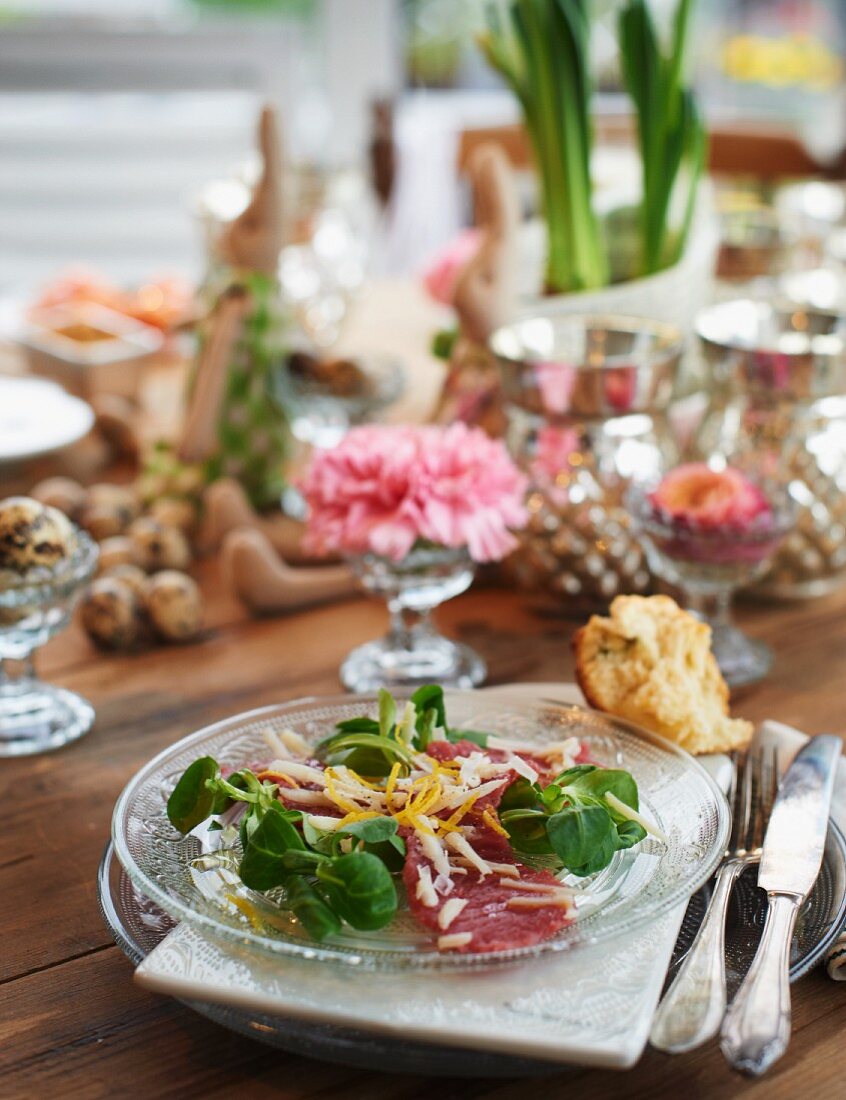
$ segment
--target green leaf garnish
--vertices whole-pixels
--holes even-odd
[[[207,781],[216,779],[220,773],[219,764],[210,756],[204,756],[194,761],[184,772],[170,796],[167,803],[167,816],[173,826],[181,833],[186,834],[213,814],[218,803],[215,789],[207,785]]]
[[[337,914],[354,928],[362,930],[374,930],[383,927],[392,920],[397,908],[397,894],[392,876],[381,860],[371,853],[360,851],[355,851],[329,862],[321,863],[317,870],[317,877],[320,888]]]

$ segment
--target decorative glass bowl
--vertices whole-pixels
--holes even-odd
[[[384,638],[359,646],[350,653],[341,667],[341,681],[348,690],[359,692],[409,687],[435,682],[460,688],[470,688],[482,682],[487,671],[483,659],[469,647],[446,638],[437,632],[430,618],[431,611],[440,604],[467,590],[473,580],[474,564],[466,550],[432,546],[417,546],[399,563],[369,553],[353,559],[351,564],[360,587],[366,592],[386,600],[390,616],[390,628]]]
[[[296,370],[298,360],[311,360],[318,365],[321,361],[307,353],[295,353],[288,356],[288,361],[278,372],[275,379],[275,394],[287,412],[293,436],[308,446],[328,448],[337,444],[351,427],[373,421],[391,404],[401,396],[404,388],[404,374],[401,364],[393,358],[370,355],[362,357],[338,357],[324,362],[337,364],[338,371],[323,374]]]
[[[210,754],[223,765],[237,766],[269,756],[262,730],[293,730],[315,745],[342,720],[378,712],[376,696],[301,700],[248,712],[197,732],[160,753],[128,783],[114,810],[112,832],[116,855],[137,888],[177,920],[243,948],[372,970],[433,969],[456,970],[513,962],[637,932],[664,913],[684,903],[709,878],[724,852],[729,826],[728,806],[716,783],[699,763],[675,746],[628,723],[574,706],[526,701],[525,697],[502,692],[490,698],[472,692],[447,694],[447,711],[458,727],[485,730],[540,746],[576,735],[588,745],[591,757],[603,765],[630,770],[638,783],[642,811],[667,834],[667,846],[649,837],[633,849],[617,853],[609,867],[589,878],[564,880],[577,886],[576,919],[543,944],[488,954],[446,955],[433,951],[431,936],[411,918],[404,904],[392,925],[377,932],[365,933],[348,928],[324,943],[315,943],[288,912],[246,888],[214,858],[222,833],[200,829],[185,837],[175,831],[166,817],[166,801],[180,775],[198,756]],[[230,899],[239,894],[269,920],[251,923]]]
[[[320,363],[319,359],[306,352],[292,352],[285,363],[276,373],[273,386],[274,399],[284,411],[294,438],[307,449],[316,448],[328,449],[337,445],[351,428],[379,420],[382,413],[402,395],[405,385],[404,371],[400,362],[389,357],[373,356],[334,359],[335,363],[348,369],[340,372],[336,380],[294,369],[298,359]],[[300,520],[305,520],[307,510],[302,495],[295,485],[289,484],[282,493],[282,506],[287,515]]]
[[[783,599],[822,595],[846,582],[846,314],[788,303],[777,304],[741,299],[715,305],[698,316],[697,334],[712,377],[711,406],[696,436],[701,455],[721,454],[728,462],[753,465],[787,483],[798,510],[796,528],[775,554],[758,590]]]
[[[98,555],[97,545],[83,530],[76,530],[76,544],[71,556],[52,568],[35,567],[23,575],[0,569],[0,756],[24,755],[56,749],[82,736],[93,724],[94,712],[89,703],[72,692],[43,683],[36,677],[31,655],[68,624],[74,604],[95,571]]]
[[[508,445],[531,480],[527,501],[530,517],[518,550],[508,561],[522,586],[552,594],[558,600],[587,608],[604,607],[616,594],[646,592],[652,584],[648,569],[621,498],[633,475],[648,475],[675,460],[678,452],[666,416],[684,343],[676,328],[643,319],[598,315],[529,318],[498,330],[491,340],[501,368],[508,423]]]

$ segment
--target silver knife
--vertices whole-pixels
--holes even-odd
[[[791,1019],[789,980],[790,946],[797,913],[817,879],[821,867],[834,780],[842,743],[838,736],[822,735],[813,737],[799,752],[787,770],[773,808],[764,840],[757,885],[767,891],[769,905],[763,936],[749,971],[725,1017],[721,1034],[721,1049],[732,1067],[759,1076],[784,1054],[790,1037]]]

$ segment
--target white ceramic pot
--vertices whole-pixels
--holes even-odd
[[[719,226],[710,190],[707,186],[701,188],[697,212],[684,255],[676,265],[654,275],[613,284],[602,289],[561,295],[544,295],[537,290],[542,284],[546,243],[544,225],[539,221],[529,222],[524,228],[520,246],[521,277],[516,319],[531,316],[552,317],[565,314],[608,314],[646,318],[675,325],[685,334],[691,331],[696,314],[710,301],[719,241]]]

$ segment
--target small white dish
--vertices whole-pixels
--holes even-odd
[[[79,440],[91,430],[94,422],[94,412],[86,402],[68,394],[56,383],[44,380],[13,376],[0,376],[0,463],[20,462],[57,451]]]

